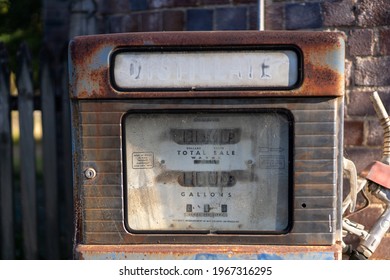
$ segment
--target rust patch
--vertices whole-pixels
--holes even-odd
[[[249,97],[272,96],[342,96],[344,92],[344,73],[338,73],[336,69],[327,68],[325,63],[320,63],[316,57],[323,57],[332,52],[343,52],[342,40],[343,36],[339,33],[331,32],[295,32],[275,31],[269,32],[247,31],[221,32],[184,32],[138,33],[99,35],[76,37],[70,45],[70,51],[73,70],[72,76],[73,84],[71,91],[72,98],[88,99],[105,98],[161,98],[184,97],[188,98],[199,97],[234,97],[245,96]],[[231,48],[241,49],[250,48],[284,48],[288,47],[300,49],[303,55],[303,83],[293,90],[265,89],[247,89],[243,88],[237,89],[203,90],[172,90],[158,89],[138,91],[116,91],[111,84],[108,57],[101,57],[110,54],[113,50],[125,47],[145,50],[154,50],[175,49],[181,50],[186,48],[192,50]]]
[[[362,175],[364,177],[368,180],[372,181],[386,188],[390,189],[390,166],[381,162],[377,161],[376,161],[367,166],[365,170],[363,170]]]
[[[304,95],[315,95],[323,93],[328,93],[330,96],[338,92],[341,96],[344,92],[344,76],[331,69],[327,68],[328,67],[314,65],[308,62],[305,66],[304,73],[305,81],[300,89],[300,93]]]
[[[211,46],[215,47],[222,46],[265,45],[295,45],[305,47],[315,46],[317,47],[333,45],[339,46],[340,42],[340,38],[344,38],[342,33],[334,32],[321,32],[267,31],[231,31],[227,32],[221,31],[215,31],[213,32],[169,32],[127,33],[99,35],[81,36],[74,39],[75,48],[83,47],[86,50],[80,50],[80,54],[75,59],[82,61],[82,58],[88,57],[99,51],[99,46],[106,45],[122,47],[127,46],[141,46],[145,47],[164,46],[183,46],[206,47]]]
[[[99,258],[99,255],[103,255],[110,254],[119,259],[121,258],[125,259],[133,256],[140,255],[144,258],[157,259],[188,259],[192,256],[208,254],[211,255],[224,255],[228,258],[235,258],[235,257],[263,255],[278,256],[282,258],[289,255],[297,257],[314,256],[326,253],[332,254],[336,260],[341,258],[341,246],[337,244],[329,246],[285,246],[263,245],[244,246],[240,245],[226,245],[222,246],[214,245],[157,245],[135,245],[127,246],[105,245],[101,246],[91,245],[81,245],[77,246],[76,251],[79,259],[84,259]]]

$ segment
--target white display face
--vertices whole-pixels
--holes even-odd
[[[113,73],[114,83],[121,89],[154,88],[190,88],[194,89],[201,88],[242,87],[291,87],[298,81],[298,61],[297,54],[292,51],[259,51],[221,51],[175,52],[120,52],[115,55]]]
[[[125,176],[126,188],[126,223],[129,230],[136,231],[184,231],[233,232],[255,231],[282,232],[287,229],[289,222],[289,160],[290,120],[284,112],[265,112],[208,113],[199,112],[177,113],[138,113],[126,115],[124,120],[126,168]]]

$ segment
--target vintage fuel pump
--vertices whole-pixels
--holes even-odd
[[[338,32],[274,32],[238,31],[234,32],[177,32],[118,34],[77,37],[70,43],[70,94],[72,107],[74,161],[75,237],[74,257],[80,259],[341,259],[343,147],[344,41]]]

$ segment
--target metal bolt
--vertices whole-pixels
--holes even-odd
[[[96,173],[95,169],[91,168],[87,168],[84,172],[84,174],[87,179],[91,179],[95,178],[97,173]]]

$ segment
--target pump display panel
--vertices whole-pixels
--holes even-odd
[[[289,163],[291,158],[290,145],[292,137],[292,121],[287,111],[282,110],[270,111],[263,110],[254,112],[197,112],[175,113],[130,113],[124,118],[126,171],[126,218],[128,229],[132,231],[197,231],[218,232],[233,231],[237,232],[254,231],[281,232],[288,230],[289,223],[291,167]]]

